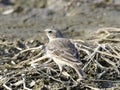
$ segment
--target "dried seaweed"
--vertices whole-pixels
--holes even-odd
[[[111,88],[118,89],[120,88],[120,35],[120,29],[118,28],[102,28],[97,31],[92,37],[85,41],[79,40],[72,40],[74,43],[80,54],[81,60],[83,63],[82,68],[86,74],[88,79],[80,82],[77,82],[77,77],[78,77],[74,70],[68,67],[64,67],[64,71],[60,76],[60,73],[57,65],[50,59],[45,55],[45,44],[43,44],[37,40],[33,40],[29,41],[25,40],[18,40],[13,42],[9,42],[6,40],[2,41],[1,39],[0,44],[0,89],[6,90],[19,90],[17,89],[26,90],[77,90],[84,89],[91,90],[99,90],[105,88],[110,90]]]

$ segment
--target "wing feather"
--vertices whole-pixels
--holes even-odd
[[[80,60],[76,57],[78,53],[76,48],[75,48],[74,44],[72,44],[70,40],[62,38],[63,39],[59,38],[61,39],[57,39],[48,43],[47,48],[48,49],[50,54],[54,57],[59,58],[65,61],[79,62]]]

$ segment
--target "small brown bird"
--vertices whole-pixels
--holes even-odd
[[[82,71],[80,66],[79,66],[81,63],[79,58],[78,60],[78,52],[73,43],[68,39],[64,38],[62,34],[59,30],[53,29],[46,29],[45,31],[49,39],[49,41],[46,47],[46,53],[48,57],[53,59],[53,60],[58,66],[60,70],[61,73],[62,71],[62,67],[65,65],[67,65],[73,68],[77,73],[79,77],[79,80],[84,80],[86,77],[85,73]]]

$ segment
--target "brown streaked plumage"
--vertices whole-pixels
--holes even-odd
[[[86,78],[86,76],[84,72],[82,71],[80,66],[79,66],[81,63],[80,59],[78,57],[78,52],[73,43],[68,39],[64,38],[62,34],[59,30],[53,29],[46,29],[45,31],[49,39],[49,41],[46,47],[46,53],[48,57],[52,58],[55,63],[59,66],[60,72],[62,72],[62,67],[65,65],[67,65],[71,67],[76,71],[78,75],[80,80],[84,80],[82,79]]]

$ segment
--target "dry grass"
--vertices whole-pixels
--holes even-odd
[[[84,81],[79,83],[76,81],[77,77],[77,74],[73,74],[76,73],[71,68],[67,67],[65,67],[65,71],[60,76],[59,74],[59,70],[56,64],[49,59],[45,55],[45,51],[44,49],[45,45],[40,43],[39,41],[35,40],[28,41],[20,40],[13,42],[7,42],[6,40],[2,40],[1,38],[0,47],[0,89],[16,90],[20,89],[33,90],[63,90],[81,90],[79,89],[88,90],[97,90],[104,89],[108,90],[119,89],[120,87],[120,29],[118,28],[103,28],[96,31],[92,37],[85,41],[79,40],[73,40],[77,48],[80,53],[80,56],[83,63],[82,67],[88,78],[88,79]]]

